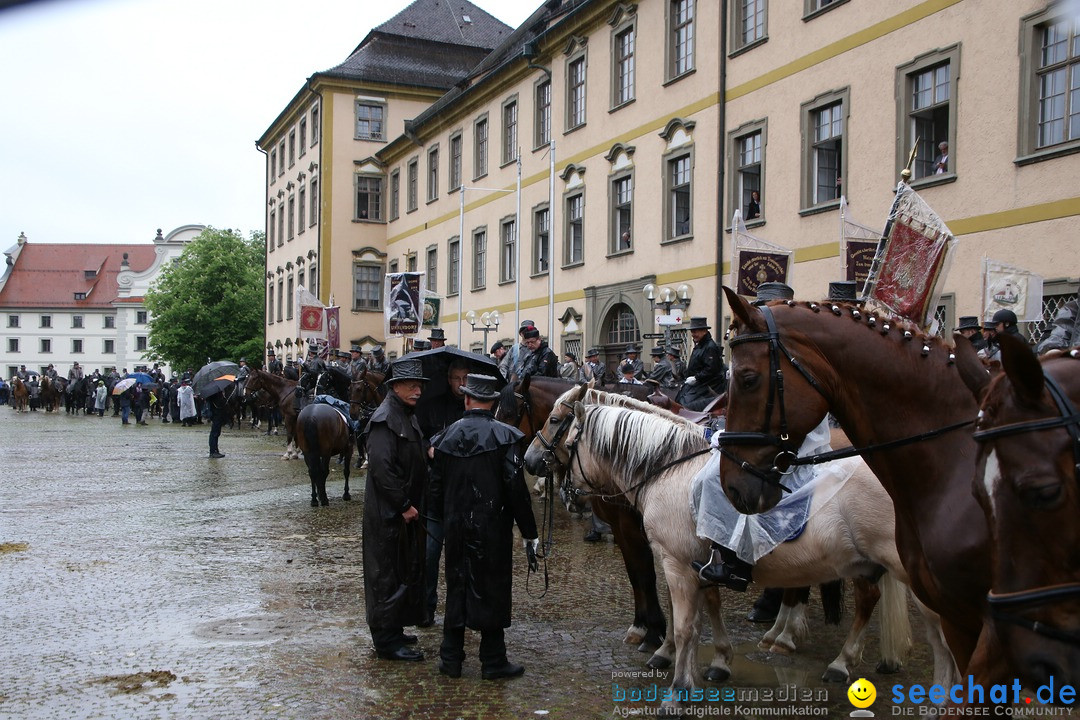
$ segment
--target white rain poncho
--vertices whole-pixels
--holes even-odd
[[[860,462],[858,456],[816,465],[801,465],[781,480],[792,492],[786,493],[774,508],[760,514],[743,515],[735,509],[721,487],[719,470],[721,455],[715,448],[718,433],[713,436],[714,449],[708,462],[692,480],[690,497],[691,509],[697,523],[697,535],[735,551],[742,561],[753,564],[780,544],[800,532],[813,512],[824,506],[853,474]],[[798,452],[800,457],[830,451],[830,429],[827,416],[805,439]]]

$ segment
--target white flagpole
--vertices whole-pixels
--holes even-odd
[[[521,151],[518,147],[517,158],[516,203],[515,238],[514,242],[515,256],[515,327],[514,332],[516,337],[517,330],[521,322],[520,313],[521,251],[520,245],[521,193]]]
[[[550,166],[549,175],[549,221],[547,250],[548,270],[548,295],[549,315],[548,322],[549,342],[554,342],[554,324],[555,320],[554,309],[554,274],[555,214],[555,144],[553,133],[549,145]]]

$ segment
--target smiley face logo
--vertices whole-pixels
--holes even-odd
[[[847,695],[849,700],[854,707],[862,709],[869,707],[876,700],[876,689],[874,685],[864,678],[860,678],[849,687]]]

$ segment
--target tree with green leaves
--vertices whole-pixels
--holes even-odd
[[[248,240],[237,231],[208,228],[184,248],[180,257],[165,268],[145,297],[145,304],[150,313],[148,345],[152,360],[165,362],[178,369],[191,367],[197,369],[210,360],[239,360],[243,355],[259,361],[263,355],[263,287],[265,238],[263,232],[253,232]]]

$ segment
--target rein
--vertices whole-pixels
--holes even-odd
[[[928,440],[972,424],[975,420],[968,420],[918,434],[859,448],[854,447],[806,456],[799,456],[796,448],[790,442],[784,398],[784,378],[780,363],[781,353],[819,395],[830,401],[822,386],[783,344],[771,309],[763,305],[760,310],[766,322],[767,332],[736,336],[728,341],[729,348],[747,342],[769,342],[769,391],[763,428],[761,432],[723,432],[718,440],[721,453],[744,470],[767,484],[775,486],[784,492],[791,492],[778,478],[790,474],[797,466],[817,464],[883,450],[891,449]],[[777,447],[781,450],[774,458],[770,469],[765,470],[739,458],[735,453],[727,448],[731,445],[761,445]],[[780,427],[778,436],[770,433],[773,409],[778,404]]]

